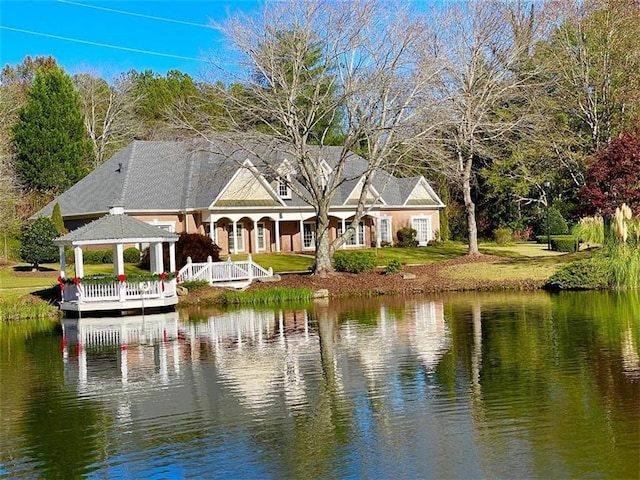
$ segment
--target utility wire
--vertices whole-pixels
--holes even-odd
[[[145,54],[165,57],[186,60],[208,63],[211,63],[201,58],[191,57],[171,54],[120,46],[78,39],[66,37],[16,28],[0,25],[0,29],[33,35],[61,40],[83,44],[126,51]]]
[[[179,24],[199,27],[204,28],[211,28],[209,25],[161,17],[120,10],[75,2],[67,0],[57,0],[57,2],[71,5],[100,10],[120,14],[133,16],[155,20]]]

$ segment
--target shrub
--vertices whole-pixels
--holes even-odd
[[[124,250],[123,255],[125,264],[126,263],[133,263],[137,264],[140,260],[140,252],[137,248],[133,247]]]
[[[577,251],[578,242],[576,238],[571,235],[556,235],[551,237],[551,249],[554,251],[563,252],[567,252],[571,253]]]
[[[403,266],[402,262],[398,259],[391,259],[386,266],[385,273],[386,275],[390,275],[401,272],[403,270]]]
[[[558,235],[567,234],[569,230],[566,222],[559,210],[555,207],[549,207],[548,212],[545,212],[545,220],[544,224],[546,229],[547,223],[546,219],[548,214],[548,228],[551,235]]]
[[[405,227],[397,230],[398,246],[401,247],[415,247],[418,245],[417,236],[417,231],[414,229],[409,227]]]
[[[507,228],[499,228],[494,231],[494,239],[498,244],[503,245],[510,243],[513,239],[513,233],[511,229]]]
[[[533,229],[530,227],[524,227],[526,228],[519,229],[514,231],[512,235],[513,240],[520,241],[527,241],[531,238],[533,237]]]
[[[53,240],[58,237],[58,232],[51,218],[42,216],[35,219],[24,232],[20,255],[23,260],[33,265],[34,268],[38,268],[39,264],[43,263],[54,262],[59,259],[59,248],[53,244]]]
[[[545,288],[552,290],[574,290],[597,289],[604,289],[609,287],[611,282],[611,275],[609,270],[601,258],[594,257],[589,259],[572,262],[562,267],[546,281]]]
[[[220,261],[219,253],[221,249],[206,235],[181,233],[176,244],[176,268],[180,268],[187,264],[187,257],[191,257],[192,261],[196,263],[206,262],[208,257],[211,256],[214,262]],[[140,263],[141,268],[150,269],[150,255],[149,248],[145,248]],[[169,264],[169,245],[163,244],[163,261],[166,268]]]
[[[376,259],[373,253],[369,252],[339,252],[334,255],[334,267],[338,272],[359,273],[371,271],[376,267]]]

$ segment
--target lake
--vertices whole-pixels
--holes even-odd
[[[434,296],[357,299],[273,309],[183,310],[167,314],[118,318],[70,319],[54,330],[47,324],[0,326],[0,478],[394,478],[639,478],[640,466],[640,292],[549,294],[545,292],[467,293]]]

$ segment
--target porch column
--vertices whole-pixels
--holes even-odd
[[[74,249],[75,272],[75,276],[81,278],[84,276],[83,261],[83,256],[82,247],[76,246]]]
[[[59,248],[60,268],[60,277],[64,279],[66,276],[66,257],[65,248],[62,244]]]
[[[210,221],[210,230],[209,235],[212,242],[215,243],[215,239],[216,237],[215,233],[216,223],[212,218]]]
[[[254,229],[254,248],[249,250],[249,253],[253,252],[256,253],[259,251],[259,244],[258,225],[258,221],[254,219],[253,223]]]
[[[276,252],[280,252],[280,234],[279,223],[280,223],[279,219],[276,219],[274,223],[275,223],[275,244]]]
[[[238,253],[238,246],[237,225],[237,221],[234,220],[232,223],[233,229],[233,236],[234,244],[233,253],[236,254]]]
[[[343,217],[341,221],[342,223],[342,233],[343,235],[346,231],[346,222],[344,218]],[[343,242],[342,246],[340,248],[344,249],[345,247],[346,249],[346,242]]]
[[[300,249],[301,251],[304,250],[304,220],[302,219],[301,218],[299,222],[300,242]]]
[[[114,244],[113,248],[114,268],[116,276],[124,274],[124,267],[123,248],[123,244]]]
[[[380,248],[381,246],[381,236],[380,219],[378,218],[374,218],[376,219],[372,219],[372,228],[374,224],[375,221],[376,233],[376,248]]]

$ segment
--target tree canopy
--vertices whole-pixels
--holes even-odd
[[[590,160],[586,175],[586,183],[581,192],[581,197],[584,203],[583,207],[585,214],[613,215],[616,209],[625,202],[636,214],[640,213],[640,137],[625,133],[613,141]]]

